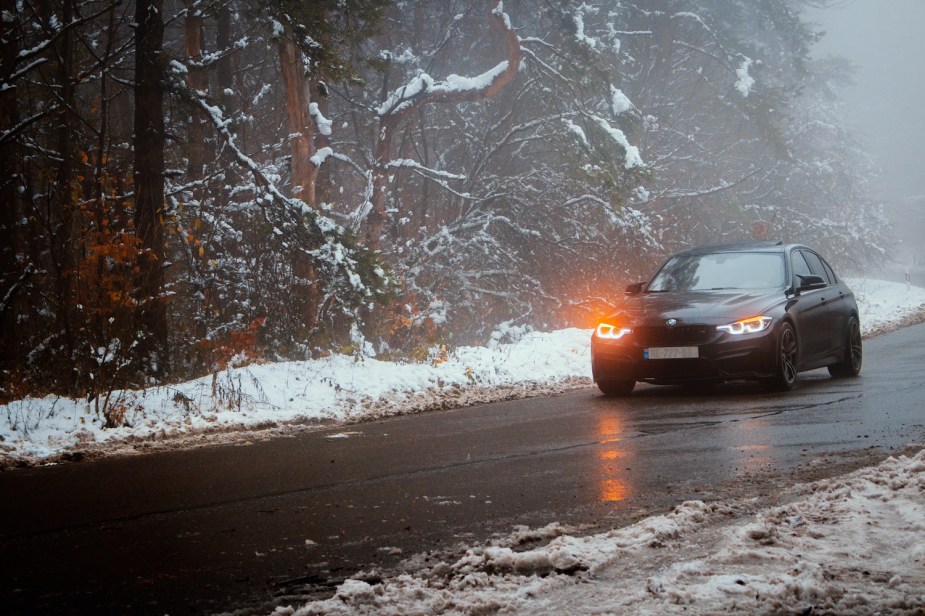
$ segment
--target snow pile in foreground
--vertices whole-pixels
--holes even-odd
[[[34,462],[72,452],[103,453],[125,452],[149,447],[194,445],[209,438],[234,437],[230,432],[268,428],[286,424],[343,423],[407,413],[560,392],[590,385],[590,330],[566,329],[545,333],[532,331],[513,344],[500,344],[494,339],[488,347],[463,347],[444,353],[436,348],[432,362],[421,364],[390,362],[339,355],[308,361],[265,364],[231,369],[185,383],[136,391],[114,391],[109,401],[110,408],[125,415],[125,426],[106,430],[101,411],[87,401],[53,397],[24,399],[0,406],[0,467],[16,462]],[[848,279],[858,298],[864,333],[884,331],[925,310],[925,289],[877,280]]]
[[[331,599],[275,610],[275,616],[326,614],[536,613],[639,614],[692,613],[837,613],[866,614],[897,613],[920,614],[925,610],[925,449],[913,457],[889,458],[878,466],[796,488],[802,496],[790,504],[744,515],[744,504],[686,502],[667,515],[650,518],[628,527],[589,537],[573,536],[568,529],[556,524],[534,531],[522,529],[501,542],[466,549],[457,561],[435,563],[421,555],[404,562],[401,574],[372,583],[353,578],[341,584]]]

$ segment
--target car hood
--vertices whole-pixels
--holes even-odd
[[[679,324],[722,324],[762,314],[774,305],[785,299],[785,292],[781,289],[744,292],[740,290],[696,292],[643,293],[626,298],[619,310],[611,315],[611,318],[638,325],[662,324],[669,319],[676,319]]]

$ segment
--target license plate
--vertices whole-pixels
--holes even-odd
[[[676,359],[699,358],[699,348],[695,346],[689,347],[653,347],[644,349],[644,359]]]

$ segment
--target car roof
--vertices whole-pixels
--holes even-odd
[[[702,246],[689,249],[678,253],[674,256],[689,255],[695,255],[710,254],[728,252],[758,252],[779,253],[784,252],[793,247],[804,246],[796,244],[785,244],[781,241],[746,241],[740,242]]]

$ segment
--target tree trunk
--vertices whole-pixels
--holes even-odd
[[[392,158],[392,145],[394,134],[400,118],[396,114],[382,118],[380,132],[374,153],[374,167],[372,171],[372,193],[370,197],[371,208],[368,215],[365,242],[366,246],[372,251],[377,251],[380,242],[387,216],[388,163]]]
[[[233,118],[235,114],[233,56],[230,50],[233,43],[232,38],[232,28],[230,3],[223,3],[217,8],[216,27],[216,48],[223,53],[217,62],[216,72],[218,96],[222,103],[226,117]],[[237,165],[233,154],[226,149],[223,152],[221,164],[225,180],[218,183],[217,196],[221,205],[226,205],[229,199],[227,187],[234,186],[240,181],[237,171]],[[247,149],[245,133],[240,135],[242,148]]]
[[[674,17],[667,2],[663,0],[657,0],[654,10],[655,19],[654,33],[655,57],[654,78],[656,83],[672,83],[672,57],[674,53],[674,38],[675,30],[673,21]]]
[[[187,57],[190,61],[188,76],[188,84],[195,90],[203,92],[207,89],[207,81],[205,72],[201,65],[202,55],[202,35],[203,21],[202,12],[197,6],[196,0],[186,0],[186,18],[184,24],[184,44]],[[191,181],[197,181],[203,179],[205,125],[201,113],[194,109],[190,116],[189,139],[187,146],[188,168],[188,176]],[[202,191],[199,187],[193,190],[196,199],[202,198]]]
[[[310,101],[315,102],[320,113],[323,118],[328,118],[330,109],[329,100],[329,92],[327,86],[317,74],[312,74],[308,80],[308,89]],[[331,165],[327,165],[315,168],[314,189],[314,198],[320,202],[325,202],[334,196],[330,193],[333,189],[331,182]],[[312,139],[316,150],[331,146],[330,130],[322,131],[316,121],[312,127],[315,132]],[[324,31],[320,38],[320,44],[325,48],[330,48],[334,45],[329,31]],[[325,10],[324,18],[325,22],[331,22],[330,10]]]
[[[294,41],[292,32],[288,28],[280,38],[279,45],[280,65],[284,87],[291,148],[292,189],[294,196],[312,207],[316,201],[316,183],[319,167],[311,159],[317,151],[314,141],[316,128],[309,111],[310,98],[309,81],[306,77],[301,51]],[[296,284],[292,290],[293,300],[306,331],[311,332],[316,324],[316,314],[320,299],[320,289],[317,283],[318,275],[305,253],[299,252],[293,256],[292,265]]]
[[[315,131],[314,123],[309,113],[309,92],[300,50],[292,38],[292,34],[288,29],[279,40],[279,52],[282,78],[284,87],[291,148],[291,156],[292,190],[295,196],[310,205],[315,205],[315,181],[318,167],[310,160],[316,151],[313,140]]]
[[[134,225],[140,244],[136,289],[138,302],[137,312],[139,325],[147,333],[138,347],[143,368],[156,378],[168,374],[169,364],[166,306],[163,292],[164,288],[165,241],[164,226],[165,209],[164,152],[165,130],[163,108],[164,60],[162,56],[163,35],[162,0],[140,0],[136,5],[136,24],[134,148],[135,160],[134,172],[135,200]]]
[[[77,345],[77,330],[83,325],[83,315],[78,312],[74,285],[77,274],[77,228],[78,220],[75,169],[76,155],[74,143],[77,138],[77,116],[75,110],[75,84],[73,72],[74,46],[72,33],[68,31],[61,36],[56,47],[58,81],[63,108],[57,128],[57,150],[60,158],[48,208],[49,234],[49,245],[55,279],[56,312],[56,327],[62,334],[64,349],[59,358],[62,362],[62,368],[58,373],[62,379],[61,384],[72,391],[77,385],[77,371],[72,369]],[[62,17],[65,23],[70,23],[74,16],[74,0],[67,0],[62,7]]]
[[[17,316],[19,312],[16,308],[23,284],[29,276],[17,256],[23,252],[23,238],[18,226],[22,213],[19,191],[24,182],[19,173],[22,168],[20,150],[16,139],[0,143],[0,166],[6,171],[0,179],[0,239],[0,296],[0,380],[9,382],[6,372],[16,366],[21,353]],[[0,81],[7,84],[15,68],[19,50],[14,30],[15,20],[2,19],[0,23]],[[0,127],[14,127],[19,120],[16,88],[0,89]],[[5,397],[0,391],[0,402]]]

